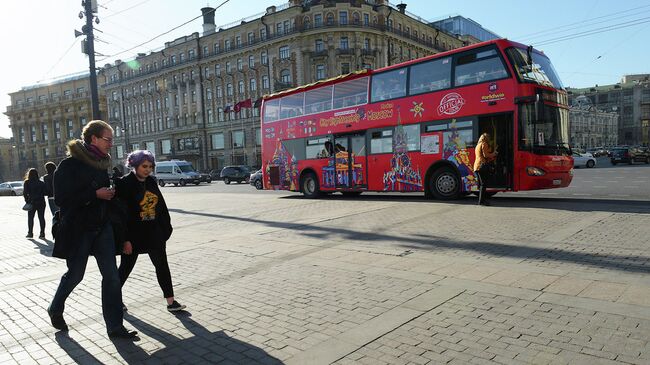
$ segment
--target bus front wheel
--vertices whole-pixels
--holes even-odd
[[[319,197],[321,194],[319,186],[318,180],[315,173],[309,172],[303,176],[301,185],[304,196],[311,199]]]
[[[428,189],[430,193],[434,198],[442,200],[457,199],[460,192],[460,182],[458,176],[452,168],[448,167],[442,167],[431,174],[428,185]]]

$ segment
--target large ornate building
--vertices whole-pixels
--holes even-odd
[[[603,112],[614,112],[620,115],[618,127],[618,144],[635,145],[641,144],[650,146],[650,74],[640,74],[636,75],[627,75],[622,78],[620,83],[612,85],[595,86],[590,88],[576,89],[569,89],[569,102],[575,105],[580,98],[587,98],[592,106]]]
[[[202,34],[196,33],[168,42],[162,50],[137,56],[134,60],[104,65],[103,72],[106,82],[102,87],[107,100],[109,122],[117,129],[123,129],[123,137],[116,139],[116,156],[121,157],[131,149],[144,148],[154,151],[159,159],[187,159],[200,169],[219,169],[228,164],[261,165],[261,137],[258,107],[263,95],[366,68],[377,68],[462,46],[468,42],[430,26],[423,20],[405,11],[406,5],[393,6],[384,0],[328,1],[304,1],[292,0],[284,6],[267,8],[265,14],[217,28],[214,23],[214,8],[202,8],[204,22]]]
[[[393,5],[384,0],[292,0],[284,5],[270,7],[262,14],[216,28],[213,8],[203,8],[203,30],[166,43],[162,50],[138,55],[134,59],[105,65],[99,74],[101,116],[115,128],[114,158],[121,159],[131,150],[143,148],[153,151],[159,160],[186,159],[199,169],[219,169],[228,164],[261,165],[261,134],[258,103],[263,95],[366,68],[378,68],[478,42],[476,38],[446,33],[407,11],[405,4]],[[24,171],[28,166],[41,168],[47,160],[58,162],[65,156],[64,141],[79,136],[81,129],[92,117],[88,78],[86,74],[60,79],[50,84],[29,86],[10,95],[12,103],[7,110],[14,139],[12,146],[16,158],[15,171]]]
[[[9,118],[11,130],[13,134],[11,176],[15,178],[21,177],[26,169],[32,167],[38,168],[40,172],[44,172],[44,165],[46,161],[60,162],[65,156],[64,142],[73,138],[78,138],[84,125],[92,119],[89,75],[85,73],[61,78],[46,84],[40,84],[24,87],[19,91],[10,94],[11,104],[5,113]],[[104,116],[106,111],[105,97],[100,93],[100,110]]]

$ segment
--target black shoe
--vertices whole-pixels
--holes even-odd
[[[45,233],[43,232],[41,232],[39,236],[39,239],[45,239]]]
[[[67,331],[68,329],[67,323],[65,321],[62,314],[57,314],[51,313],[48,309],[48,314],[51,320],[51,323],[53,327],[60,330]]]
[[[126,328],[122,326],[119,330],[107,333],[110,338],[136,339],[137,335],[137,331],[130,331],[126,329]]]
[[[33,233],[29,232],[26,236],[26,238],[33,238]]]
[[[175,312],[183,310],[187,307],[186,306],[181,304],[174,300],[173,303],[167,306],[167,310],[170,312]]]

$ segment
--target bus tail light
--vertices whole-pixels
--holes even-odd
[[[546,174],[545,171],[539,168],[530,166],[526,169],[528,175],[531,176],[542,176]]]

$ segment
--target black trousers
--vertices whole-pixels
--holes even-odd
[[[173,297],[174,296],[170,271],[166,255],[166,251],[164,247],[162,249],[156,250],[151,250],[148,254],[151,261],[155,268],[157,280],[165,298]],[[139,254],[133,253],[129,255],[122,254],[119,269],[118,268],[121,284],[123,286],[135,265]]]
[[[484,170],[482,173],[481,170],[474,171],[474,172],[478,180],[479,186],[479,195],[478,204],[482,204],[482,203],[486,202],[488,197],[486,193],[486,183],[485,178],[488,178],[488,173]]]
[[[44,216],[45,206],[44,204],[40,205],[34,205],[32,210],[28,210],[28,232],[31,233],[33,232],[34,221],[34,217],[37,212],[40,225],[40,232],[43,233],[45,232],[45,220]]]

